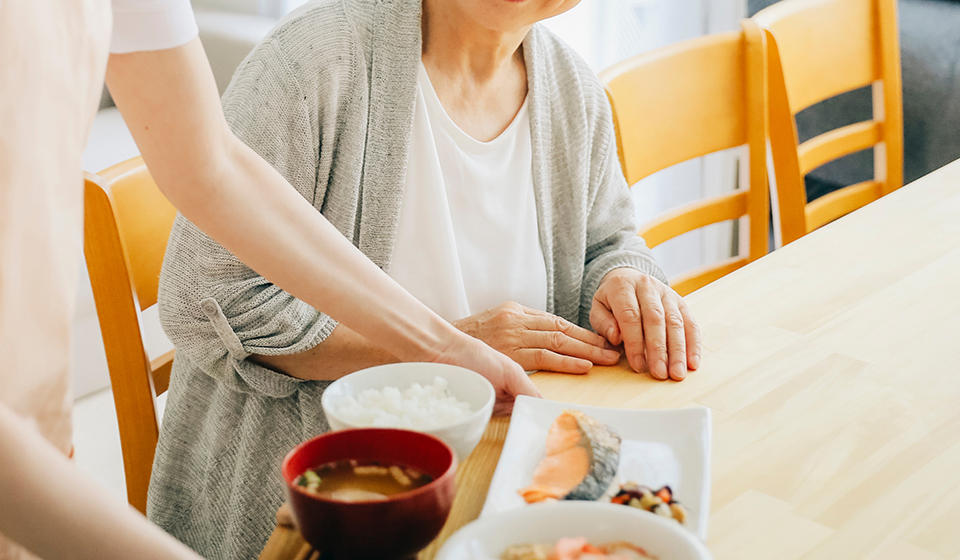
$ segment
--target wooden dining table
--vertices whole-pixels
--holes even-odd
[[[625,361],[614,367],[594,367],[586,376],[534,373],[533,379],[546,399],[619,408],[710,407],[713,416],[712,507],[707,544],[716,560],[951,560],[960,558],[960,161],[953,163],[687,296],[703,335],[702,367],[682,382],[662,382],[630,370]],[[494,418],[474,453],[459,467],[457,497],[444,531],[419,558],[431,560],[451,533],[478,517],[509,426],[508,418]],[[294,528],[278,526],[260,556],[265,560],[306,560],[316,555]]]

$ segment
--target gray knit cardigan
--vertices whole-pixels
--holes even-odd
[[[148,499],[148,517],[208,559],[256,558],[274,526],[274,512],[284,499],[279,464],[293,446],[328,429],[319,401],[326,382],[301,381],[260,367],[245,359],[252,354],[275,355],[303,352],[324,340],[337,325],[334,320],[269,283],[179,214],[172,232],[160,281],[159,307],[162,324],[177,350]],[[421,37],[420,0],[318,0],[292,13],[243,61],[222,101],[227,119],[236,134],[277,169],[308,200],[380,267],[389,267],[401,201],[412,126]],[[665,279],[636,231],[629,193],[619,166],[609,107],[601,84],[583,61],[548,31],[535,25],[523,43],[529,85],[534,184],[541,244],[546,261],[548,310],[587,327],[592,297],[602,277],[613,268],[630,267]]]

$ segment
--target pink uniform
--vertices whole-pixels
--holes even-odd
[[[0,402],[28,420],[45,438],[66,454],[71,448],[70,343],[79,261],[82,256],[83,196],[81,158],[101,96],[111,34],[111,0],[0,0]],[[117,33],[113,51],[125,52],[175,47],[197,35],[189,0],[115,0],[117,26],[132,28]],[[28,558],[28,554],[0,537],[0,560]]]

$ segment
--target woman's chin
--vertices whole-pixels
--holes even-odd
[[[579,4],[580,0],[463,0],[460,5],[464,7],[465,13],[470,14],[482,25],[487,28],[505,31],[514,31],[528,26],[563,13]]]

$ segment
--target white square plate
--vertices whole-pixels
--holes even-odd
[[[550,424],[566,409],[577,409],[612,427],[622,438],[621,451],[616,484],[632,481],[657,489],[664,485],[670,486],[677,501],[683,504],[690,516],[685,526],[702,539],[706,539],[710,500],[711,417],[709,409],[705,407],[649,410],[619,409],[570,404],[521,396],[517,398],[505,443],[489,489],[481,517],[513,509],[528,506],[517,491],[529,485],[535,468],[545,456],[545,443]]]

